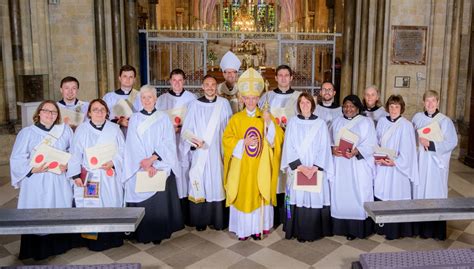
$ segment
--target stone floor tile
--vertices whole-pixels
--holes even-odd
[[[244,257],[230,250],[227,249],[223,249],[219,251],[187,267],[187,268],[191,269],[208,268],[224,268],[231,267],[236,264],[240,261],[244,259]],[[253,268],[252,266],[247,268]]]
[[[253,241],[249,239],[245,241],[240,241],[237,243],[228,248],[228,249],[237,253],[245,257],[249,256],[257,252],[263,248],[263,247]]]
[[[251,269],[249,268],[256,269],[263,269],[268,268],[260,264],[249,259],[243,259],[229,267],[227,268],[232,269]]]
[[[294,269],[305,268],[305,269],[309,267],[309,265],[297,260],[290,257],[268,248],[265,248],[249,256],[248,259],[250,259],[269,268],[289,268]]]

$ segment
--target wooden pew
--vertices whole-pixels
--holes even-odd
[[[131,232],[135,231],[142,219],[145,213],[145,208],[65,208],[43,209],[6,209],[0,209],[0,235],[29,234],[49,234],[72,233],[120,232]]]

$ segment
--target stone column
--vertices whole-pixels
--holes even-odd
[[[469,132],[468,143],[468,150],[467,155],[464,160],[464,163],[469,166],[474,168],[474,83],[472,83],[472,78],[473,70],[472,66],[474,63],[474,17],[471,17],[471,24],[470,49],[469,53],[470,55],[470,62],[468,74],[470,77],[471,82],[470,103],[470,108],[465,108],[466,110],[470,109],[469,124],[469,129],[468,134]],[[471,14],[474,15],[474,7],[471,7]]]
[[[135,67],[137,71],[136,85],[140,85],[139,70],[139,56],[138,39],[138,35],[137,16],[138,16],[136,8],[137,2],[136,0],[126,0],[125,5],[125,33],[127,49],[126,54],[126,63]]]
[[[104,4],[103,0],[95,0],[94,3],[95,29],[96,43],[96,54],[97,68],[98,90],[98,96],[103,97],[108,90],[107,63],[106,51],[105,28]]]
[[[447,96],[447,109],[446,113],[451,119],[456,120],[456,105],[457,93],[460,53],[461,26],[462,18],[462,7],[463,5],[462,0],[454,0],[454,6],[452,30],[452,36],[450,52],[449,69],[448,87]]]
[[[23,74],[23,46],[22,41],[21,20],[20,5],[19,0],[9,0],[10,25],[11,39],[12,49],[14,76],[15,80],[16,96],[17,101],[23,101],[23,92],[20,88],[19,75]]]
[[[382,72],[383,50],[384,25],[385,11],[385,1],[384,0],[380,1],[377,1],[377,17],[375,39],[375,50],[374,73],[374,84],[381,88],[382,76]]]
[[[120,10],[120,0],[111,0],[112,24],[112,33],[113,53],[114,79],[115,87],[118,87],[119,82],[116,80],[119,75],[119,70],[123,63],[122,60],[122,22]]]
[[[358,96],[363,96],[363,92],[366,86],[367,66],[367,52],[368,38],[369,4],[369,0],[362,0],[361,33],[360,39],[359,56],[359,60],[358,79],[357,92],[356,90]]]
[[[343,98],[348,95],[352,92],[352,77],[353,71],[354,43],[355,19],[356,1],[345,1],[344,5],[344,23],[343,42],[342,71],[341,80],[340,101],[342,102]]]

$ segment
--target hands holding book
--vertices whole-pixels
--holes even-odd
[[[386,156],[384,157],[386,158],[375,158],[375,163],[379,165],[386,166],[395,166],[395,164],[393,160]]]
[[[337,157],[344,157],[349,159],[357,155],[359,152],[357,148],[353,148],[352,150],[348,149],[344,152],[337,146],[333,146],[332,149],[332,154]]]
[[[419,139],[420,144],[424,147],[425,151],[427,151],[429,147],[430,143],[430,141],[428,139],[421,137]]]
[[[312,178],[314,174],[318,171],[318,168],[316,166],[312,166],[308,167],[308,166],[299,165],[297,168],[298,171],[302,173],[308,178]]]

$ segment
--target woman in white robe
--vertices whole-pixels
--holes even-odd
[[[402,116],[405,109],[405,103],[402,96],[398,95],[393,95],[388,98],[386,108],[389,112],[389,116],[380,118],[376,128],[378,141],[382,150],[376,151],[379,157],[375,158],[376,168],[376,177],[374,183],[374,190],[375,200],[387,201],[396,200],[408,200],[413,199],[412,192],[412,186],[418,185],[418,164],[416,154],[416,145],[415,134],[412,123]],[[413,237],[413,223],[409,222],[407,223],[386,223],[383,227],[377,226],[377,233],[384,234],[386,239],[391,240],[403,237]],[[393,152],[387,152],[388,150]]]
[[[71,149],[72,156],[69,165],[68,176],[74,180],[74,193],[75,205],[77,208],[100,207],[123,207],[122,167],[123,163],[124,137],[122,132],[117,124],[113,123],[108,120],[109,112],[107,105],[102,99],[96,99],[91,101],[87,111],[88,120],[80,125],[76,130]],[[97,234],[84,234],[85,241],[88,248],[93,251],[101,251],[123,245],[123,238],[122,233],[99,233]],[[102,160],[97,156],[87,156],[87,150],[104,146],[111,146],[116,151],[111,160]]]
[[[184,71],[180,69],[175,69],[171,71],[169,81],[171,88],[168,92],[164,93],[158,97],[155,107],[161,111],[172,114],[180,114],[179,112],[184,111],[185,116],[187,113],[189,103],[197,99],[196,95],[193,93],[184,89],[184,87],[186,76]],[[175,175],[178,193],[180,200],[183,218],[186,225],[190,225],[189,218],[189,212],[188,189],[189,180],[188,176],[190,161],[190,155],[182,155],[182,153],[177,147],[178,160],[180,165],[175,168],[180,169],[173,171]],[[178,148],[180,141],[181,128],[185,118],[184,119],[178,115],[176,115],[171,118],[171,122],[174,126],[176,138],[176,144]]]
[[[330,186],[331,194],[331,215],[333,219],[333,233],[336,235],[344,235],[348,240],[352,240],[356,238],[364,238],[373,233],[373,222],[367,215],[363,207],[364,202],[370,202],[374,200],[373,191],[373,181],[375,174],[375,165],[373,155],[374,146],[377,144],[375,128],[372,120],[360,114],[363,110],[362,104],[359,98],[355,95],[349,95],[343,99],[343,116],[336,118],[332,123],[331,128],[334,162],[335,168],[335,177]],[[351,151],[343,152],[339,149],[339,144],[343,127],[346,134],[349,132],[359,137]]]
[[[149,85],[141,87],[140,94],[141,102],[144,108],[139,112],[133,114],[130,118],[125,149],[124,168],[125,201],[128,207],[145,207],[145,215],[133,236],[138,242],[159,244],[164,239],[170,238],[172,233],[184,228],[181,208],[177,191],[175,176],[173,172],[179,164],[177,158],[174,129],[167,114],[155,109],[156,97],[156,89]],[[137,172],[147,172],[150,177],[154,176],[159,170],[165,172],[167,176],[165,190],[161,191],[136,192]]]
[[[206,76],[203,80],[203,86],[204,96],[190,103],[187,115],[184,121],[181,134],[180,148],[181,156],[191,155],[191,170],[189,170],[189,200],[190,226],[195,226],[198,231],[204,231],[208,225],[217,230],[222,230],[228,227],[229,215],[229,210],[225,205],[225,193],[223,183],[223,157],[222,136],[229,119],[232,115],[232,109],[227,99],[216,95],[217,87],[217,82],[215,78],[211,76]],[[185,133],[192,133],[198,137],[199,141],[190,141],[185,138]],[[204,140],[203,144],[200,139]],[[195,143],[192,145],[188,142]]]
[[[435,124],[440,127],[442,139],[429,139],[418,136],[418,153],[419,175],[419,184],[414,190],[414,199],[425,199],[448,198],[448,185],[449,165],[452,151],[454,150],[458,142],[457,134],[452,120],[445,115],[439,112],[439,96],[437,92],[429,90],[423,96],[424,106],[425,112],[420,112],[415,114],[412,120],[415,129],[425,133],[429,130],[426,127],[431,124]],[[442,240],[446,240],[446,221],[439,221],[437,222],[430,222],[420,223],[415,227],[418,229],[417,234],[424,238],[435,238]]]
[[[364,95],[363,102],[365,113],[367,117],[372,119],[376,126],[379,119],[387,116],[388,114],[384,108],[384,107],[380,105],[380,101],[379,100],[380,96],[378,88],[374,85],[367,87],[364,91]]]
[[[73,197],[71,183],[67,178],[65,173],[67,166],[59,165],[61,171],[59,175],[49,171],[49,167],[53,168],[53,162],[48,164],[38,155],[32,160],[38,146],[45,144],[62,151],[68,151],[71,143],[73,133],[71,127],[60,123],[60,112],[56,102],[47,99],[39,105],[33,117],[34,124],[21,130],[17,137],[10,156],[11,178],[11,184],[16,189],[20,188],[17,209],[44,208],[71,208]],[[71,236],[62,234],[52,234],[48,235],[22,235],[20,248],[19,259],[33,258],[37,260],[44,259],[50,256],[61,254],[72,248]],[[31,163],[43,163],[40,167],[34,168]]]
[[[281,170],[285,171],[288,176],[286,183],[287,187],[286,194],[285,214],[286,220],[283,227],[285,234],[285,238],[289,239],[296,237],[299,242],[311,241],[332,235],[332,229],[330,211],[330,204],[329,181],[333,179],[334,173],[333,159],[331,154],[330,139],[328,129],[326,122],[313,114],[316,105],[312,96],[307,93],[301,93],[297,101],[298,107],[298,115],[291,118],[286,128],[281,165]],[[316,176],[318,184],[322,184],[322,189],[318,192],[299,190],[294,190],[294,175],[296,169],[310,178],[319,171],[323,176],[322,179]]]

